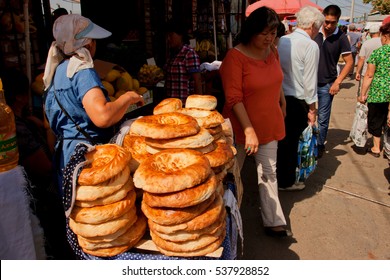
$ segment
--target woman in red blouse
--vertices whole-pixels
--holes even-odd
[[[240,44],[229,51],[224,59],[220,69],[224,92],[226,99],[223,112],[224,116],[230,119],[233,127],[238,154],[238,163],[242,169],[246,155],[254,156],[256,160],[261,208],[261,212],[266,234],[279,237],[290,236],[291,232],[286,229],[286,221],[278,197],[278,187],[276,175],[277,142],[285,137],[284,118],[286,105],[282,88],[283,73],[279,61],[278,53],[273,44],[280,21],[274,10],[266,7],[261,7],[252,12],[243,24],[240,36]]]

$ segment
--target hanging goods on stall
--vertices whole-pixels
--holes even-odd
[[[16,129],[15,118],[14,114],[12,110],[6,103],[1,78],[0,80],[0,172],[4,172],[12,169],[18,165],[19,156],[18,149],[16,139]]]

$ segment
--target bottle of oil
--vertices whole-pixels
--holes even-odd
[[[16,139],[16,130],[15,119],[14,114],[12,110],[6,103],[1,78],[0,79],[0,173],[10,170],[18,165],[19,156],[17,144]]]

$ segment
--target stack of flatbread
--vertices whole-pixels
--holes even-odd
[[[226,234],[226,227],[225,220],[226,214],[222,197],[223,189],[218,188],[217,180],[208,160],[201,152],[188,149],[167,149],[156,153],[140,164],[134,175],[134,183],[136,187],[143,189],[143,196],[141,208],[148,220],[151,238],[160,252],[169,256],[181,256],[185,257],[196,256],[202,256],[215,251],[221,246]]]
[[[215,110],[217,103],[216,97],[209,95],[191,95],[186,99],[185,108],[183,108],[180,99],[174,98],[168,98],[162,101],[155,107],[154,112],[155,115],[171,112],[181,113],[194,118],[197,122],[200,128],[199,132],[191,136],[164,139],[148,137],[144,138],[146,144],[144,149],[152,155],[162,150],[172,148],[186,148],[196,150],[202,152],[210,161],[211,166],[218,179],[218,182],[221,183],[227,173],[232,167],[234,163],[234,158],[236,151],[232,144],[233,142],[231,126],[225,120],[221,114]]]
[[[131,156],[126,150],[119,146],[114,144],[97,145],[94,150],[85,155],[88,165],[85,166],[79,175],[76,189],[75,204],[70,216],[69,225],[72,230],[77,236],[79,244],[84,252],[95,256],[104,257],[110,257],[125,252],[134,246],[143,236],[146,230],[147,224],[146,218],[141,211],[137,211],[135,204],[136,195],[132,177],[130,173],[129,163]]]

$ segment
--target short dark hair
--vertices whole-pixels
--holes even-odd
[[[187,26],[182,20],[176,19],[170,19],[165,25],[165,32],[168,33],[172,32],[177,34],[181,36],[184,43],[188,44],[189,42],[189,38]]]
[[[335,5],[329,5],[323,10],[323,14],[324,16],[331,15],[329,16],[334,16],[338,19],[340,18],[341,14],[341,10],[339,6]]]
[[[272,28],[270,29],[278,28],[280,24],[279,18],[277,14],[273,9],[264,6],[255,10],[247,17],[242,26],[240,36],[240,40],[243,45],[248,44],[253,36],[258,34],[262,32],[267,28]]]
[[[385,35],[390,34],[390,22],[387,23],[381,26],[379,30],[381,34]]]

